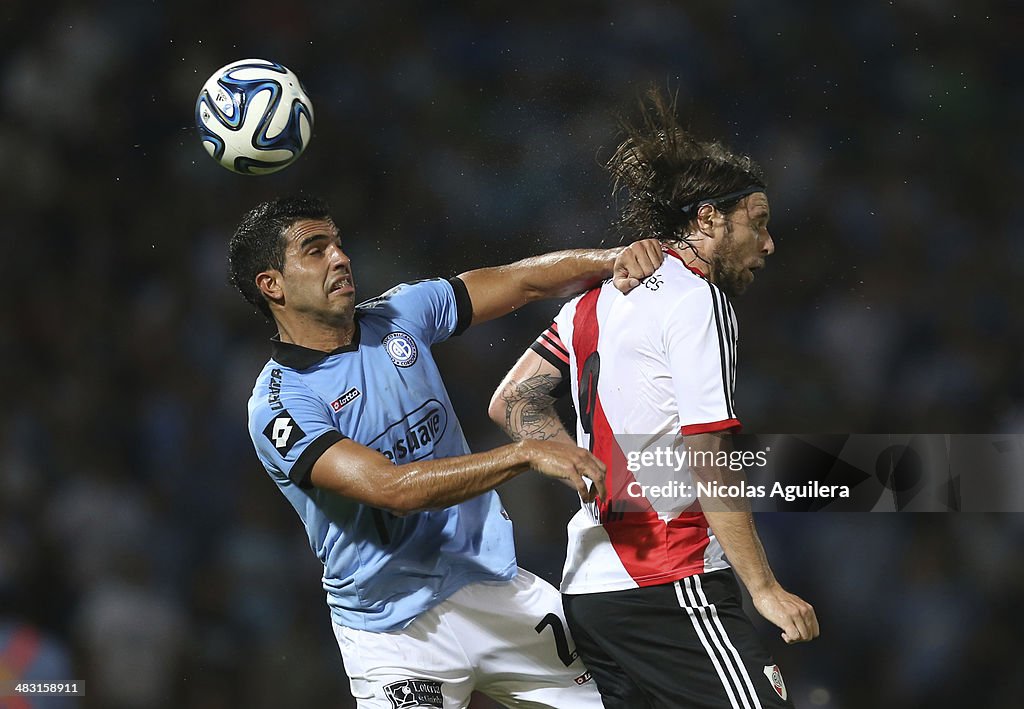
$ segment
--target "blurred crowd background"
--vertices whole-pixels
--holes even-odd
[[[403,280],[454,273],[559,248],[610,245],[614,207],[601,165],[616,144],[615,116],[630,114],[648,83],[678,91],[681,115],[694,129],[752,154],[768,169],[777,252],[746,298],[735,302],[741,325],[738,407],[748,432],[1015,433],[1024,430],[1023,299],[1010,296],[1024,272],[1024,235],[1013,213],[1022,182],[1020,38],[1024,7],[994,0],[873,0],[861,3],[647,0],[578,2],[76,2],[3,4],[0,136],[5,296],[0,307],[4,407],[0,416],[0,677],[84,678],[87,697],[21,704],[0,697],[0,707],[352,707],[319,582],[320,570],[297,518],[261,468],[246,437],[246,402],[274,332],[226,284],[226,243],[240,215],[263,199],[302,189],[331,202],[364,298]],[[864,708],[1020,705],[1024,522],[1018,514],[764,514],[758,523],[780,580],[817,606],[823,634],[813,645],[785,647],[771,628],[763,628],[798,707]],[[219,66],[248,56],[275,59],[299,73],[316,105],[315,139],[302,159],[279,175],[251,178],[230,174],[206,156],[193,127],[193,105],[201,84]],[[471,446],[480,451],[503,442],[483,412],[496,382],[558,308],[547,302],[435,348]],[[517,527],[520,563],[557,583],[564,550],[564,524],[576,506],[569,491],[525,475],[501,491]]]

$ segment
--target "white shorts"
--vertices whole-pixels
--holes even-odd
[[[596,685],[578,657],[564,620],[560,594],[553,586],[520,568],[514,580],[502,583],[477,583],[468,585],[417,618],[409,627],[399,631],[376,633],[333,625],[358,709],[410,709],[414,707],[465,709],[474,689],[509,707],[569,709],[599,709],[603,706]]]

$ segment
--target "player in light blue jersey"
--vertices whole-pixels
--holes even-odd
[[[249,406],[249,431],[261,462],[302,519],[311,547],[324,565],[323,584],[351,686],[361,708],[465,707],[474,688],[509,706],[601,707],[599,695],[568,638],[557,590],[516,566],[511,523],[493,488],[530,468],[574,486],[586,501],[603,492],[604,466],[585,450],[563,443],[527,440],[482,453],[471,454],[429,348],[470,326],[506,314],[535,299],[568,296],[609,277],[626,292],[661,265],[662,254],[657,241],[639,242],[623,249],[562,251],[499,267],[473,270],[449,280],[436,279],[401,285],[357,306],[352,268],[326,204],[316,199],[293,197],[263,203],[244,217],[229,247],[232,282],[278,326],[271,358],[257,380]]]

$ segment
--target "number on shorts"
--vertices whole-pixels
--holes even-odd
[[[555,613],[549,613],[541,620],[535,628],[536,631],[539,635],[545,627],[550,627],[554,636],[556,651],[560,659],[566,667],[570,666],[579,655],[576,651],[570,649],[566,630],[560,618]]]

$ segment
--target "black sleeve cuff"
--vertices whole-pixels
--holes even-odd
[[[311,489],[313,486],[310,480],[312,468],[321,455],[329,448],[336,443],[348,437],[335,430],[330,430],[323,433],[308,445],[291,468],[289,474],[289,478],[302,489]]]
[[[457,309],[457,325],[451,336],[457,336],[462,334],[470,325],[472,321],[473,311],[472,303],[467,288],[462,280],[456,276],[449,279],[454,292]]]
[[[548,393],[553,397],[557,399],[562,397],[570,392],[570,369],[568,364],[560,359],[546,348],[535,341],[529,348],[535,352],[557,369],[558,369],[561,375],[560,382]]]
[[[538,342],[534,342],[529,348],[538,354],[558,370],[562,374],[563,378],[568,378],[570,369],[568,363],[564,361],[550,351]]]

